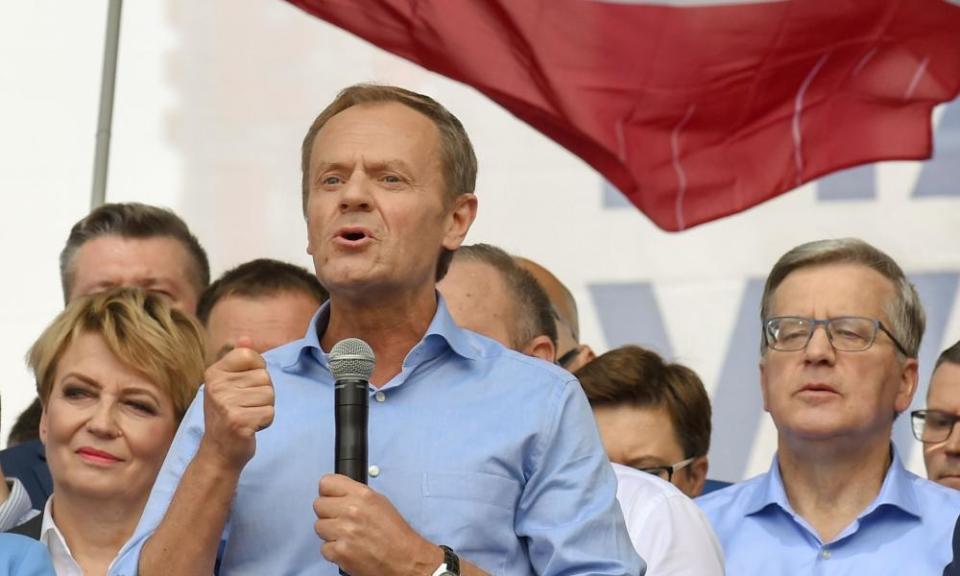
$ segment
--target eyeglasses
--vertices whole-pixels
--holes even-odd
[[[872,346],[876,339],[878,331],[885,333],[891,340],[900,352],[906,356],[912,356],[880,320],[862,317],[846,316],[818,320],[804,317],[785,316],[772,318],[764,322],[764,337],[766,345],[775,350],[782,351],[798,351],[806,348],[817,326],[823,324],[829,341],[835,350],[853,352],[866,350]]]
[[[960,420],[960,416],[939,410],[916,410],[910,413],[913,433],[916,439],[924,443],[936,443],[945,442],[951,435],[955,424]]]
[[[656,476],[668,482],[672,481],[672,476],[678,471],[684,468],[690,464],[695,460],[695,456],[681,461],[671,465],[637,468],[639,470]]]
[[[556,360],[556,364],[566,369],[572,361],[576,358],[580,351],[580,346],[576,346],[565,353]]]

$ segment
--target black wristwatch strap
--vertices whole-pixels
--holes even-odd
[[[444,561],[446,565],[446,570],[451,573],[457,576],[461,576],[459,558],[455,552],[449,547],[441,544],[440,547],[444,553]]]

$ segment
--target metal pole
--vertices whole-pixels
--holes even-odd
[[[109,0],[102,72],[101,90],[98,123],[96,135],[96,145],[93,184],[91,199],[91,210],[103,204],[105,200],[106,185],[109,156],[112,120],[118,49],[122,0]]]

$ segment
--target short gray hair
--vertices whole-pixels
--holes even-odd
[[[790,250],[777,261],[767,278],[761,302],[761,322],[765,322],[768,318],[774,292],[789,274],[801,268],[842,263],[859,264],[874,270],[889,280],[895,289],[896,297],[884,307],[891,325],[890,329],[912,359],[917,357],[925,326],[925,313],[915,287],[906,277],[899,265],[888,255],[863,240],[854,238],[820,240],[803,244]],[[766,350],[765,339],[761,343],[761,353]]]
[[[204,249],[183,220],[171,210],[135,202],[123,203],[108,203],[97,207],[73,226],[60,256],[60,274],[65,303],[69,302],[75,277],[74,257],[81,246],[87,242],[100,237],[113,235],[123,238],[145,239],[161,237],[168,237],[181,242],[189,257],[190,281],[198,297],[210,283],[210,270],[208,258]]]

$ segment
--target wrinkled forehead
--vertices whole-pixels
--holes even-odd
[[[135,286],[150,288],[167,283],[187,286],[192,289],[193,262],[187,249],[178,239],[164,236],[141,238],[112,235],[105,235],[89,240],[79,247],[71,263],[75,292],[74,296],[88,295],[110,287],[125,286]]]
[[[350,107],[333,116],[317,131],[312,144],[310,165],[313,170],[317,165],[344,160],[343,156],[369,156],[372,160],[382,161],[385,154],[408,157],[412,160],[421,160],[439,163],[440,133],[434,122],[421,112],[397,102],[361,103]]]
[[[895,299],[895,288],[890,280],[875,270],[865,265],[848,263],[833,263],[803,267],[790,272],[771,294],[769,317],[791,315],[816,317],[863,316],[889,322],[887,310]]]

